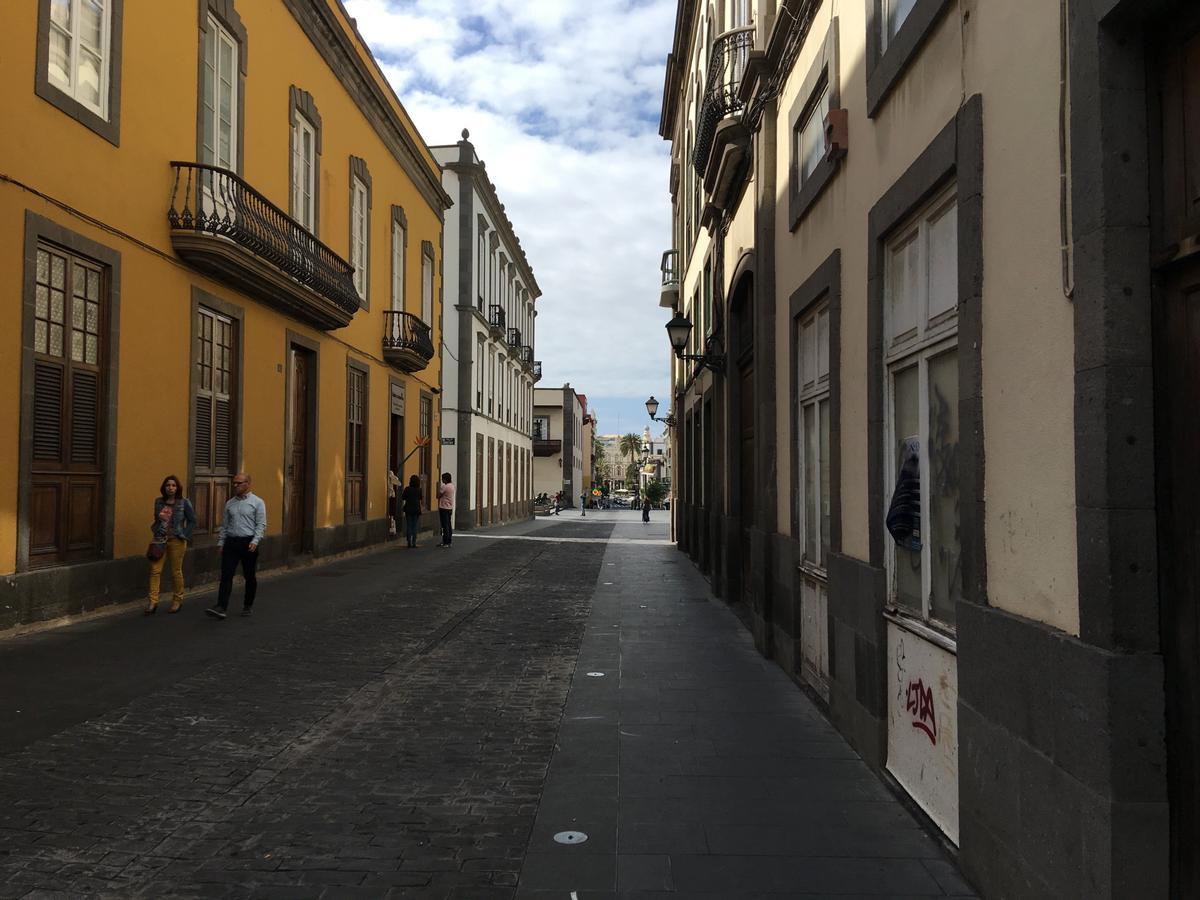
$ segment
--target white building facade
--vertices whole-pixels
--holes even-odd
[[[535,401],[533,421],[534,494],[546,493],[551,499],[561,490],[563,507],[576,507],[584,487],[584,451],[583,442],[585,410],[579,396],[568,383],[559,388],[538,388],[534,391]],[[590,447],[587,451],[590,461]]]
[[[458,144],[431,147],[434,156],[443,167],[443,186],[455,203],[447,213],[444,232],[444,273],[446,306],[443,325],[442,465],[457,485],[455,527],[466,529],[508,521],[532,515],[533,479],[532,425],[534,384],[540,377],[540,363],[534,361],[535,303],[541,292],[514,230],[465,128]]]

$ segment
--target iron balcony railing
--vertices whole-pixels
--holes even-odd
[[[489,305],[489,324],[492,329],[496,329],[502,332],[505,328],[506,322],[506,314],[503,306],[496,304]]]
[[[724,33],[714,41],[708,70],[704,96],[698,120],[693,164],[699,176],[704,177],[717,127],[724,117],[740,114],[744,105],[739,96],[739,90],[754,39],[755,26],[744,26]]]
[[[521,364],[527,368],[531,368],[533,364],[533,347],[529,345],[525,345],[521,347],[519,359],[520,357]]]
[[[239,245],[332,302],[351,317],[361,306],[353,281],[353,267],[234,172],[208,164],[171,161],[175,176],[168,218],[171,229],[221,237]]]
[[[426,363],[432,359],[434,352],[430,326],[415,315],[407,312],[392,310],[384,310],[384,325],[383,348],[385,355],[394,352],[411,353],[422,358]]]
[[[516,328],[508,328],[507,343],[510,347],[519,349],[522,345],[522,338],[520,330]]]
[[[677,250],[671,249],[662,254],[661,267],[662,279],[660,295],[660,307],[672,308],[678,305],[680,286],[678,264],[679,254]]]
[[[534,382],[539,381],[542,377],[542,361],[534,361],[532,364],[532,374]]]

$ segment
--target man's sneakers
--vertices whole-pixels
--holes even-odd
[[[219,620],[224,620],[228,617],[226,611],[219,606],[213,606],[205,610],[207,616],[209,616]]]
[[[243,617],[250,617],[252,614],[252,607],[244,607],[240,614]]]

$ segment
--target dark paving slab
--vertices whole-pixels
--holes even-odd
[[[540,806],[517,897],[634,898],[712,898],[919,897],[973,896],[951,860],[852,750],[807,697],[772,663],[760,657],[740,622],[710,594],[696,570],[673,548],[612,542],[604,556],[545,794],[556,799]],[[660,537],[664,527],[617,523],[612,537]],[[597,829],[597,840],[568,846],[552,842],[556,831]],[[603,780],[580,777],[590,766]]]

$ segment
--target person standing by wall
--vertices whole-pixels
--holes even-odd
[[[450,547],[452,542],[452,516],[454,505],[455,489],[450,472],[444,472],[438,490],[438,503],[442,534],[441,547]]]
[[[221,549],[221,578],[216,605],[206,610],[206,614],[219,620],[226,619],[234,575],[241,565],[245,586],[242,616],[251,615],[257,587],[256,572],[259,545],[265,533],[267,522],[265,502],[251,491],[251,477],[242,471],[233,477],[234,495],[226,502],[218,535],[218,545]]]
[[[408,548],[416,548],[417,535],[421,510],[422,493],[420,477],[414,473],[401,495],[402,507],[405,523],[405,532]]]
[[[178,613],[181,607],[184,590],[183,561],[197,518],[190,501],[183,496],[179,480],[173,475],[168,475],[160,485],[160,497],[155,499],[154,520],[151,526],[154,542],[161,550],[156,558],[151,558],[149,568],[148,605],[144,611],[147,616],[156,612],[160,591],[161,574],[166,562],[170,563],[174,589],[173,598],[169,613]]]
[[[642,519],[643,523],[650,523],[650,509],[651,505],[648,501],[643,503],[642,510]]]

